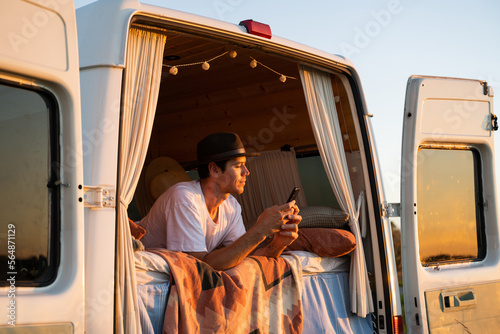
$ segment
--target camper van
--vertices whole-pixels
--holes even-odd
[[[100,0],[75,10],[72,0],[9,0],[0,11],[0,127],[1,166],[0,297],[0,333],[152,333],[156,332],[299,333],[494,333],[500,326],[500,238],[495,185],[494,134],[498,127],[491,86],[481,80],[419,76],[408,78],[402,138],[401,203],[386,203],[382,185],[376,147],[360,79],[351,61],[273,35],[271,26],[245,17],[241,22],[229,23],[128,0]],[[235,196],[241,205],[244,224],[249,229],[264,208],[285,203],[292,187],[301,187],[297,202],[302,218],[298,231],[313,236],[308,248],[286,252],[278,259],[268,259],[271,270],[258,269],[256,257],[244,262],[245,289],[256,286],[276,269],[290,270],[265,288],[282,287],[271,300],[267,292],[244,297],[253,304],[247,313],[226,308],[216,316],[212,298],[206,299],[207,307],[194,297],[195,281],[176,263],[182,260],[205,270],[213,280],[229,277],[230,273],[214,271],[177,252],[143,250],[140,221],[148,212],[158,196],[174,183],[197,179],[196,145],[199,140],[214,132],[237,132],[248,151],[261,153],[247,162],[250,174],[243,194]],[[399,280],[391,224],[394,216],[401,216],[402,276]],[[337,250],[345,240],[329,239],[334,231],[349,232],[356,244],[344,253]],[[228,292],[223,302],[238,298]]]

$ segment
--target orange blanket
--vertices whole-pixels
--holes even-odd
[[[151,251],[163,257],[169,264],[171,271],[171,289],[165,316],[163,333],[302,333],[302,310],[300,288],[290,265],[282,258],[276,259],[258,256],[247,258],[234,268],[224,271],[213,270],[209,265],[184,253],[156,249]]]

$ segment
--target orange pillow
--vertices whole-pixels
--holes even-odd
[[[146,230],[140,226],[138,225],[129,218],[129,223],[131,235],[137,240],[139,240],[146,234]]]
[[[320,256],[325,257],[339,257],[348,254],[356,248],[356,241],[354,235],[350,232],[342,229],[320,228],[301,228],[298,233],[299,235],[297,239],[285,249],[289,251],[307,251],[315,253]]]

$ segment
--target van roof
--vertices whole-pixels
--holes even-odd
[[[265,48],[284,51],[324,65],[328,64],[343,68],[355,68],[350,61],[339,55],[334,55],[304,45],[296,42],[273,35],[270,39],[249,34],[244,26],[188,13],[147,4],[142,4],[135,0],[112,1],[102,0],[77,9],[77,15],[80,63],[81,68],[101,66],[115,66],[120,67],[124,66],[125,48],[127,34],[122,34],[132,23],[136,22],[138,17],[153,22],[167,21],[173,25],[200,31],[209,32],[211,36],[223,35],[244,43],[255,43]]]

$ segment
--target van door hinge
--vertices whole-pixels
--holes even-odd
[[[400,203],[390,203],[384,202],[381,204],[381,208],[382,216],[385,217],[400,217],[401,213],[401,207]]]
[[[491,129],[495,131],[497,131],[499,129],[498,122],[498,118],[495,114],[491,114]]]
[[[489,84],[485,81],[481,81],[480,83],[483,87],[483,94],[488,96],[490,97],[494,97],[494,92],[492,87],[488,85]]]
[[[116,203],[116,190],[111,186],[84,186],[83,188],[84,192],[83,196],[84,202],[84,207],[93,208],[97,209],[100,208],[114,208]]]

